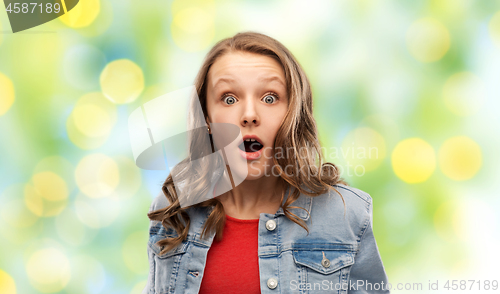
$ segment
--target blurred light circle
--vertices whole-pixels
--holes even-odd
[[[127,59],[121,59],[108,63],[100,75],[100,83],[103,94],[111,101],[117,104],[123,104],[132,102],[137,99],[144,89],[144,76],[141,68],[133,62]]]
[[[56,229],[58,234],[62,240],[71,245],[77,246],[81,246],[87,244],[94,238],[97,233],[95,230],[88,229],[79,219],[75,210],[70,208],[66,208],[61,214],[59,214],[55,220]]]
[[[99,13],[89,26],[82,27],[78,28],[78,33],[83,36],[87,38],[95,37],[104,33],[109,29],[110,25],[114,22],[113,15],[113,8],[112,4],[110,0],[101,0],[100,3]]]
[[[71,271],[74,278],[72,278],[66,288],[67,292],[73,294],[101,293],[106,283],[106,273],[102,264],[92,256],[86,254],[82,254],[70,259],[71,267]]]
[[[6,113],[10,108],[14,102],[15,98],[15,95],[14,86],[11,80],[5,75],[0,72],[0,116]]]
[[[109,157],[103,154],[96,153],[84,157],[78,164],[75,171],[75,177],[77,185],[82,192],[89,197],[96,198],[105,197],[111,195],[115,190],[119,182],[119,172],[118,167],[115,161]]]
[[[64,180],[56,174],[49,171],[44,172],[36,173],[32,178],[35,190],[37,191],[39,195],[49,201],[58,201],[65,200],[68,196],[68,191],[67,186]]]
[[[110,196],[103,198],[89,198],[79,193],[74,202],[75,206],[75,210],[79,220],[88,227],[96,229],[109,226],[115,221],[119,214],[121,208],[121,204],[117,195]]]
[[[57,175],[63,179],[67,186],[69,192],[75,188],[74,175],[73,177],[74,168],[73,164],[69,162],[66,158],[58,155],[53,156],[49,156],[42,159],[37,163],[34,169],[34,174],[42,172],[49,171]]]
[[[435,153],[431,145],[430,145],[425,141],[419,138],[411,138],[402,141],[397,144],[392,153],[392,166],[395,173],[400,179],[408,183],[418,183],[426,181],[431,176],[435,169],[436,163]]]
[[[199,7],[190,7],[181,10],[174,14],[171,26],[171,32],[174,42],[182,49],[188,52],[194,52],[202,50],[210,45],[215,36],[215,32],[213,14],[208,13],[207,11]]]
[[[29,279],[34,288],[44,293],[51,293],[58,292],[64,289],[70,280],[71,272],[70,264],[66,256],[56,248],[46,248],[37,251],[31,255],[26,265],[26,268]]]
[[[63,64],[64,75],[71,85],[82,90],[89,90],[97,88],[99,85],[99,75],[106,63],[106,59],[103,53],[98,49],[96,47],[85,44],[78,44],[68,49],[64,55]]]
[[[489,27],[489,34],[495,45],[500,48],[500,11],[497,11],[491,18],[488,25]]]
[[[38,192],[34,187],[32,183],[29,183],[25,185],[24,194],[24,198],[26,205],[29,209],[31,211],[36,215],[39,216],[45,216],[44,213],[44,201],[40,194]],[[61,212],[62,210],[64,208],[61,208]]]
[[[408,30],[406,37],[407,46],[411,54],[418,60],[422,62],[433,62],[439,60],[446,54],[450,47],[450,35],[446,27],[437,20],[430,18],[422,18],[422,19],[415,21]]]
[[[122,250],[122,255],[125,263],[129,270],[137,274],[142,274],[148,271],[148,262],[144,257],[141,249],[144,247],[144,242],[148,237],[148,231],[136,231],[138,232],[131,233],[126,239],[123,245]]]
[[[80,221],[88,227],[97,229],[101,227],[100,221],[100,217],[97,211],[90,205],[84,200],[76,200],[74,201],[75,209],[76,213]]]
[[[77,108],[75,108],[72,115],[75,122],[76,127],[85,135],[89,137],[101,137],[109,134],[111,130],[112,126],[111,118],[109,116],[104,110],[95,105],[84,105]]]
[[[49,171],[45,171],[34,174],[31,181],[32,183],[27,184],[25,190],[25,202],[32,212],[40,216],[54,216],[59,214],[67,204],[68,192],[67,186],[64,180],[58,175]]]
[[[386,147],[384,138],[376,131],[371,128],[365,127],[360,127],[350,132],[343,140],[341,154],[349,164],[356,166],[363,166],[365,171],[371,171],[376,169],[382,162],[386,155]]]
[[[88,0],[84,1],[79,1],[77,5],[72,9],[65,14],[59,17],[62,22],[69,27],[74,28],[79,28],[88,26],[93,23],[100,11],[100,0]]]
[[[486,95],[486,88],[483,82],[475,75],[469,72],[461,72],[453,75],[447,80],[443,88],[443,96],[445,104],[449,110],[458,115],[462,116],[466,116],[474,114],[478,112],[484,102]]]
[[[35,173],[32,178],[31,181],[24,186],[24,201],[29,210],[38,216],[45,217],[51,217],[57,215],[66,207],[68,200],[68,190],[65,181],[58,175],[49,171],[45,171],[43,172]]]
[[[14,279],[7,273],[4,271],[0,269],[0,293],[5,294],[16,294],[16,287]]]
[[[80,131],[76,126],[72,115],[70,115],[66,122],[66,127],[69,140],[79,148],[87,150],[99,148],[101,146],[106,142],[108,138],[107,136],[99,137],[91,137],[87,136]]]
[[[482,155],[481,148],[475,141],[468,137],[464,136],[459,136],[448,139],[444,142],[439,151],[439,164],[442,171],[445,175],[451,179],[458,181],[466,180],[474,177],[481,167],[482,163]]]
[[[100,92],[94,92],[82,96],[77,102],[72,112],[68,118],[66,126],[69,138],[74,144],[83,149],[93,149],[101,146],[107,139],[116,123],[117,115],[116,106],[112,103]]]

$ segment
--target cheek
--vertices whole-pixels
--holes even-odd
[[[269,118],[262,122],[264,123],[266,127],[266,131],[268,134],[270,140],[274,140],[281,125],[281,123],[284,117],[285,117],[286,109],[282,111],[283,113],[278,114],[274,113],[266,117]]]
[[[211,116],[212,122],[217,123],[231,123],[235,124],[238,123],[238,119],[237,114],[233,111],[224,111],[224,109],[213,109],[211,113]]]

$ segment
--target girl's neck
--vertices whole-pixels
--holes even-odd
[[[222,202],[226,214],[235,218],[244,219],[256,219],[260,217],[260,213],[264,213],[275,214],[281,205],[281,197],[286,186],[281,178],[277,177],[263,177],[256,180],[246,180],[244,181],[233,189],[217,197]]]

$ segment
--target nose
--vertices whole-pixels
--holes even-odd
[[[258,115],[254,99],[246,99],[242,116],[241,121],[242,126],[248,127],[249,126],[258,126],[260,123],[260,119]]]

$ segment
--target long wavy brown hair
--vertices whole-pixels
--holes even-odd
[[[290,51],[278,41],[266,35],[255,32],[242,32],[231,37],[219,41],[208,53],[195,80],[195,85],[204,117],[209,117],[206,106],[207,92],[207,78],[210,67],[222,56],[230,52],[241,51],[259,54],[271,57],[278,61],[284,69],[289,103],[287,112],[276,135],[273,147],[276,155],[276,150],[286,150],[288,156],[274,156],[273,160],[283,184],[295,189],[289,189],[290,194],[284,204],[285,190],[283,190],[281,197],[282,208],[286,217],[302,227],[309,233],[306,223],[288,209],[301,207],[289,206],[302,194],[312,197],[326,193],[331,189],[341,195],[333,186],[339,183],[348,185],[340,176],[338,169],[333,163],[323,162],[316,124],[313,114],[313,103],[311,87],[308,79],[304,71]],[[176,247],[187,238],[190,224],[190,218],[186,210],[192,207],[214,207],[204,225],[201,237],[204,238],[215,230],[217,240],[221,240],[225,221],[225,213],[223,205],[216,197],[187,207],[181,207],[174,185],[171,172],[164,183],[161,189],[170,204],[166,207],[148,213],[149,219],[161,222],[165,229],[172,228],[177,232],[177,236],[160,240],[157,244],[164,247],[161,254],[165,253]],[[292,156],[287,152],[292,151]],[[295,167],[290,169],[286,167]]]

